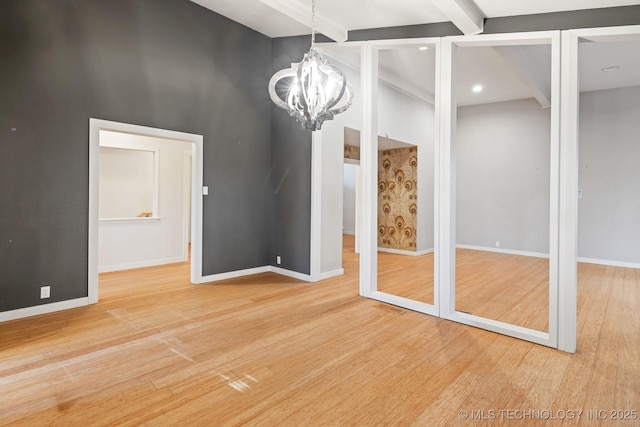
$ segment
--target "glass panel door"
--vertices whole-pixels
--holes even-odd
[[[450,247],[452,272],[445,292],[450,296],[446,318],[555,347],[557,324],[558,154],[559,129],[558,125],[559,33],[541,34],[485,36],[470,38],[455,38],[451,46],[451,113],[450,154],[452,225]]]
[[[434,286],[434,214],[435,138],[437,125],[435,119],[436,87],[436,44],[427,40],[413,40],[376,45],[378,59],[377,76],[377,160],[374,167],[377,173],[377,194],[375,194],[377,230],[376,242],[377,254],[377,290],[374,295],[376,299],[431,314],[437,314]]]

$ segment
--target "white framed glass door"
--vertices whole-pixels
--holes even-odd
[[[545,32],[445,38],[443,42],[442,133],[440,206],[441,228],[441,317],[458,322],[553,347],[557,347],[558,327],[559,162],[560,98],[560,32]]]
[[[409,39],[366,43],[363,68],[365,110],[361,149],[361,165],[364,176],[363,233],[361,257],[361,294],[377,300],[432,315],[438,315],[437,256],[436,206],[437,148],[439,125],[436,113],[440,95],[438,89],[439,39]]]

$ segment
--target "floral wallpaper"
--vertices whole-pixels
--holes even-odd
[[[360,147],[348,145],[344,145],[344,158],[346,159],[350,159],[359,160],[360,158]]]
[[[378,151],[378,246],[381,247],[412,251],[416,251],[417,180],[417,147],[402,148]]]

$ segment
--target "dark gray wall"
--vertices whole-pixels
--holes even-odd
[[[533,15],[486,19],[484,33],[500,33],[534,31],[553,30],[561,30],[585,28],[630,25],[640,24],[640,6],[625,6],[627,7],[608,8],[550,13]]]
[[[87,296],[88,194],[88,120],[93,117],[204,135],[204,180],[213,195],[204,198],[203,275],[266,265],[269,261],[269,215],[271,106],[266,89],[271,73],[271,39],[185,0],[0,0],[0,213],[0,311]],[[45,283],[52,285],[50,300],[39,300],[39,287]]]
[[[306,274],[310,274],[310,228],[311,206],[311,131],[303,129],[300,124],[285,111],[274,106],[272,110],[271,151],[272,175],[271,180],[270,233],[270,246],[269,257],[271,265]],[[292,62],[300,62],[310,46],[310,37],[297,37],[279,38],[273,40],[273,72],[290,67]],[[282,264],[276,265],[276,259],[279,254]]]
[[[485,19],[483,34],[553,30],[560,30],[597,27],[632,25],[640,24],[640,6],[631,6],[584,10],[495,18],[489,18]],[[450,22],[441,23],[383,28],[349,31],[348,36],[348,41],[355,41],[402,38],[440,37],[444,36],[461,35],[460,31]]]

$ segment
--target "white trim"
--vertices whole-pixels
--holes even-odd
[[[465,249],[475,250],[479,251],[490,252],[505,254],[523,256],[529,257],[544,258],[549,259],[549,254],[537,252],[516,250],[501,248],[486,247],[480,246],[458,244],[457,243],[456,248]]]
[[[577,196],[579,187],[578,174],[579,169],[578,156],[579,77],[578,46],[578,37],[568,31],[563,31],[562,36],[562,57],[561,66],[562,76],[561,113],[562,117],[560,155],[560,190],[559,201],[560,205],[559,228],[559,257],[558,274],[559,280],[558,303],[558,320],[559,324],[558,339],[558,349],[565,351],[575,353],[577,345],[577,247],[578,203]]]
[[[241,277],[270,272],[281,275],[301,280],[307,282],[316,282],[344,274],[344,269],[339,269],[319,274],[317,279],[315,279],[310,275],[289,270],[278,267],[268,265],[265,266],[229,272],[210,275],[202,277],[202,281],[199,283],[208,283],[231,279]]]
[[[560,258],[560,202],[561,184],[560,180],[561,170],[561,92],[562,88],[561,81],[561,31],[549,32],[551,47],[551,75],[550,150],[550,167],[549,246],[549,311],[548,346],[558,348],[558,338],[560,329],[559,306],[560,280],[559,272]],[[562,330],[566,329],[567,325],[563,325]],[[577,187],[574,194],[577,195]]]
[[[383,252],[393,254],[412,256],[420,256],[435,252],[433,248],[426,249],[419,251],[414,251],[394,249],[392,248],[378,247],[378,252]]]
[[[105,273],[109,272],[141,268],[163,265],[168,264],[179,263],[188,261],[188,254],[185,253],[184,255],[177,257],[150,260],[131,263],[118,264],[103,266],[99,267],[99,273]]]
[[[211,275],[203,276],[198,284],[208,283],[218,281],[226,280],[241,277],[273,271],[268,266],[259,267],[253,268],[234,271],[216,274]]]
[[[281,275],[301,280],[308,282],[315,282],[318,280],[313,280],[312,276],[305,274],[288,270],[278,267],[268,266],[268,271]]]
[[[192,175],[190,171],[193,165],[193,145],[191,149],[184,152],[183,155],[183,188],[182,192],[183,196],[183,219],[182,224],[183,252],[188,258],[191,227],[190,228],[191,219],[190,210],[192,203]]]
[[[442,193],[440,198],[441,206],[441,255],[443,259],[440,264],[441,270],[441,316],[447,319],[501,333],[551,347],[557,348],[559,324],[558,308],[559,292],[558,286],[559,280],[558,268],[559,260],[559,225],[560,125],[560,79],[561,37],[559,31],[538,32],[447,37],[443,39],[442,88],[443,103],[441,124],[443,135],[443,149],[440,157],[442,166],[441,175],[444,179],[440,187]],[[551,128],[550,135],[550,169],[549,284],[549,332],[545,333],[455,311],[455,267],[456,163],[456,126],[455,77],[456,46],[469,47],[528,45],[532,44],[547,44],[551,46],[552,64],[551,68],[552,84]]]
[[[435,45],[435,86],[437,89],[434,94],[435,98],[434,113],[434,149],[433,153],[434,175],[434,184],[433,207],[434,221],[432,225],[434,241],[433,240],[434,258],[433,264],[434,298],[435,316],[440,316],[441,308],[441,257],[442,251],[440,230],[441,228],[441,183],[442,165],[441,161],[442,145],[443,141],[441,136],[442,132],[441,109],[443,108],[442,99],[442,43],[438,38]]]
[[[530,45],[549,44],[550,39],[558,37],[560,31],[539,31],[511,33],[487,34],[482,34],[471,36],[452,36],[443,38],[452,42],[457,45],[468,47],[503,46],[510,46],[519,45],[517,46]]]
[[[99,218],[99,222],[101,223],[116,222],[128,222],[151,221],[158,221],[162,219],[161,217],[157,216],[153,216],[151,217],[139,217],[117,218]]]
[[[636,269],[640,269],[640,263],[629,262],[609,260],[597,259],[578,257],[576,262],[583,263],[593,264],[617,267],[629,268]]]
[[[311,201],[310,224],[310,277],[317,279],[320,275],[321,271],[322,245],[322,152],[322,132],[311,132],[311,142],[312,146],[311,155]]]
[[[363,129],[361,141],[362,194],[362,238],[360,242],[360,295],[434,316],[439,316],[438,266],[434,264],[434,305],[378,291],[377,286],[377,252],[383,252],[415,256],[434,252],[433,248],[419,251],[408,251],[377,247],[377,169],[378,155],[377,100],[379,83],[378,68],[378,51],[413,46],[432,45],[436,50],[436,59],[435,70],[436,88],[440,88],[440,38],[421,38],[412,39],[379,40],[365,43],[366,48],[362,57]],[[434,199],[435,217],[434,221],[434,249],[439,244],[438,228],[438,165],[436,160],[435,168]],[[439,115],[440,95],[437,89],[434,98],[435,107],[434,128],[434,156],[439,154]],[[436,254],[436,264],[438,259]]]
[[[344,158],[344,162],[345,164],[360,165],[360,160],[358,159],[352,159]]]
[[[531,329],[490,319],[463,312],[456,311],[444,317],[449,320],[486,330],[547,346],[549,347],[550,335],[547,333]]]
[[[360,148],[360,161],[362,184],[360,195],[361,216],[359,250],[360,248],[360,270],[359,291],[361,296],[370,297],[377,287],[377,164],[378,134],[377,130],[378,78],[378,49],[370,42],[365,42],[361,58],[361,88],[363,109]]]
[[[438,188],[439,196],[437,206],[439,206],[438,215],[439,219],[437,233],[439,244],[436,254],[439,259],[438,266],[439,298],[440,316],[445,318],[455,312],[455,276],[456,206],[455,202],[456,170],[455,143],[457,112],[455,81],[456,60],[457,46],[453,43],[451,38],[444,38],[441,45],[440,62],[440,74],[441,78],[440,91],[440,108],[435,111],[439,111],[440,141],[436,144],[439,149],[438,161]]]
[[[595,42],[631,41],[640,39],[640,25],[629,25],[631,26],[608,27],[603,27],[579,29],[572,30],[563,32],[564,35],[570,33],[584,39]]]
[[[323,280],[338,276],[344,275],[344,270],[345,269],[342,268],[331,271],[320,273],[319,280]]]
[[[603,42],[640,40],[640,25],[630,26],[610,27],[562,31],[562,125],[560,201],[561,205],[560,230],[560,261],[559,275],[561,287],[559,291],[559,322],[560,326],[558,344],[559,349],[569,352],[575,352],[577,345],[576,331],[577,327],[577,261],[590,262],[577,257],[578,194],[579,152],[579,37],[592,42]]]
[[[0,312],[0,322],[4,322],[28,317],[40,315],[70,309],[90,305],[89,297],[85,297],[81,298],[45,304],[24,308]]]
[[[371,294],[370,298],[386,303],[390,304],[411,310],[434,316],[438,316],[437,307],[431,304],[387,293],[379,291],[376,291]]]
[[[88,297],[89,303],[98,303],[98,239],[99,221],[98,216],[99,192],[99,149],[100,131],[102,130],[174,140],[192,143],[192,192],[191,199],[192,207],[191,252],[191,282],[195,284],[202,282],[202,222],[203,214],[202,210],[203,162],[203,136],[181,132],[97,119],[89,118],[89,213],[88,224],[89,228],[88,257]]]

